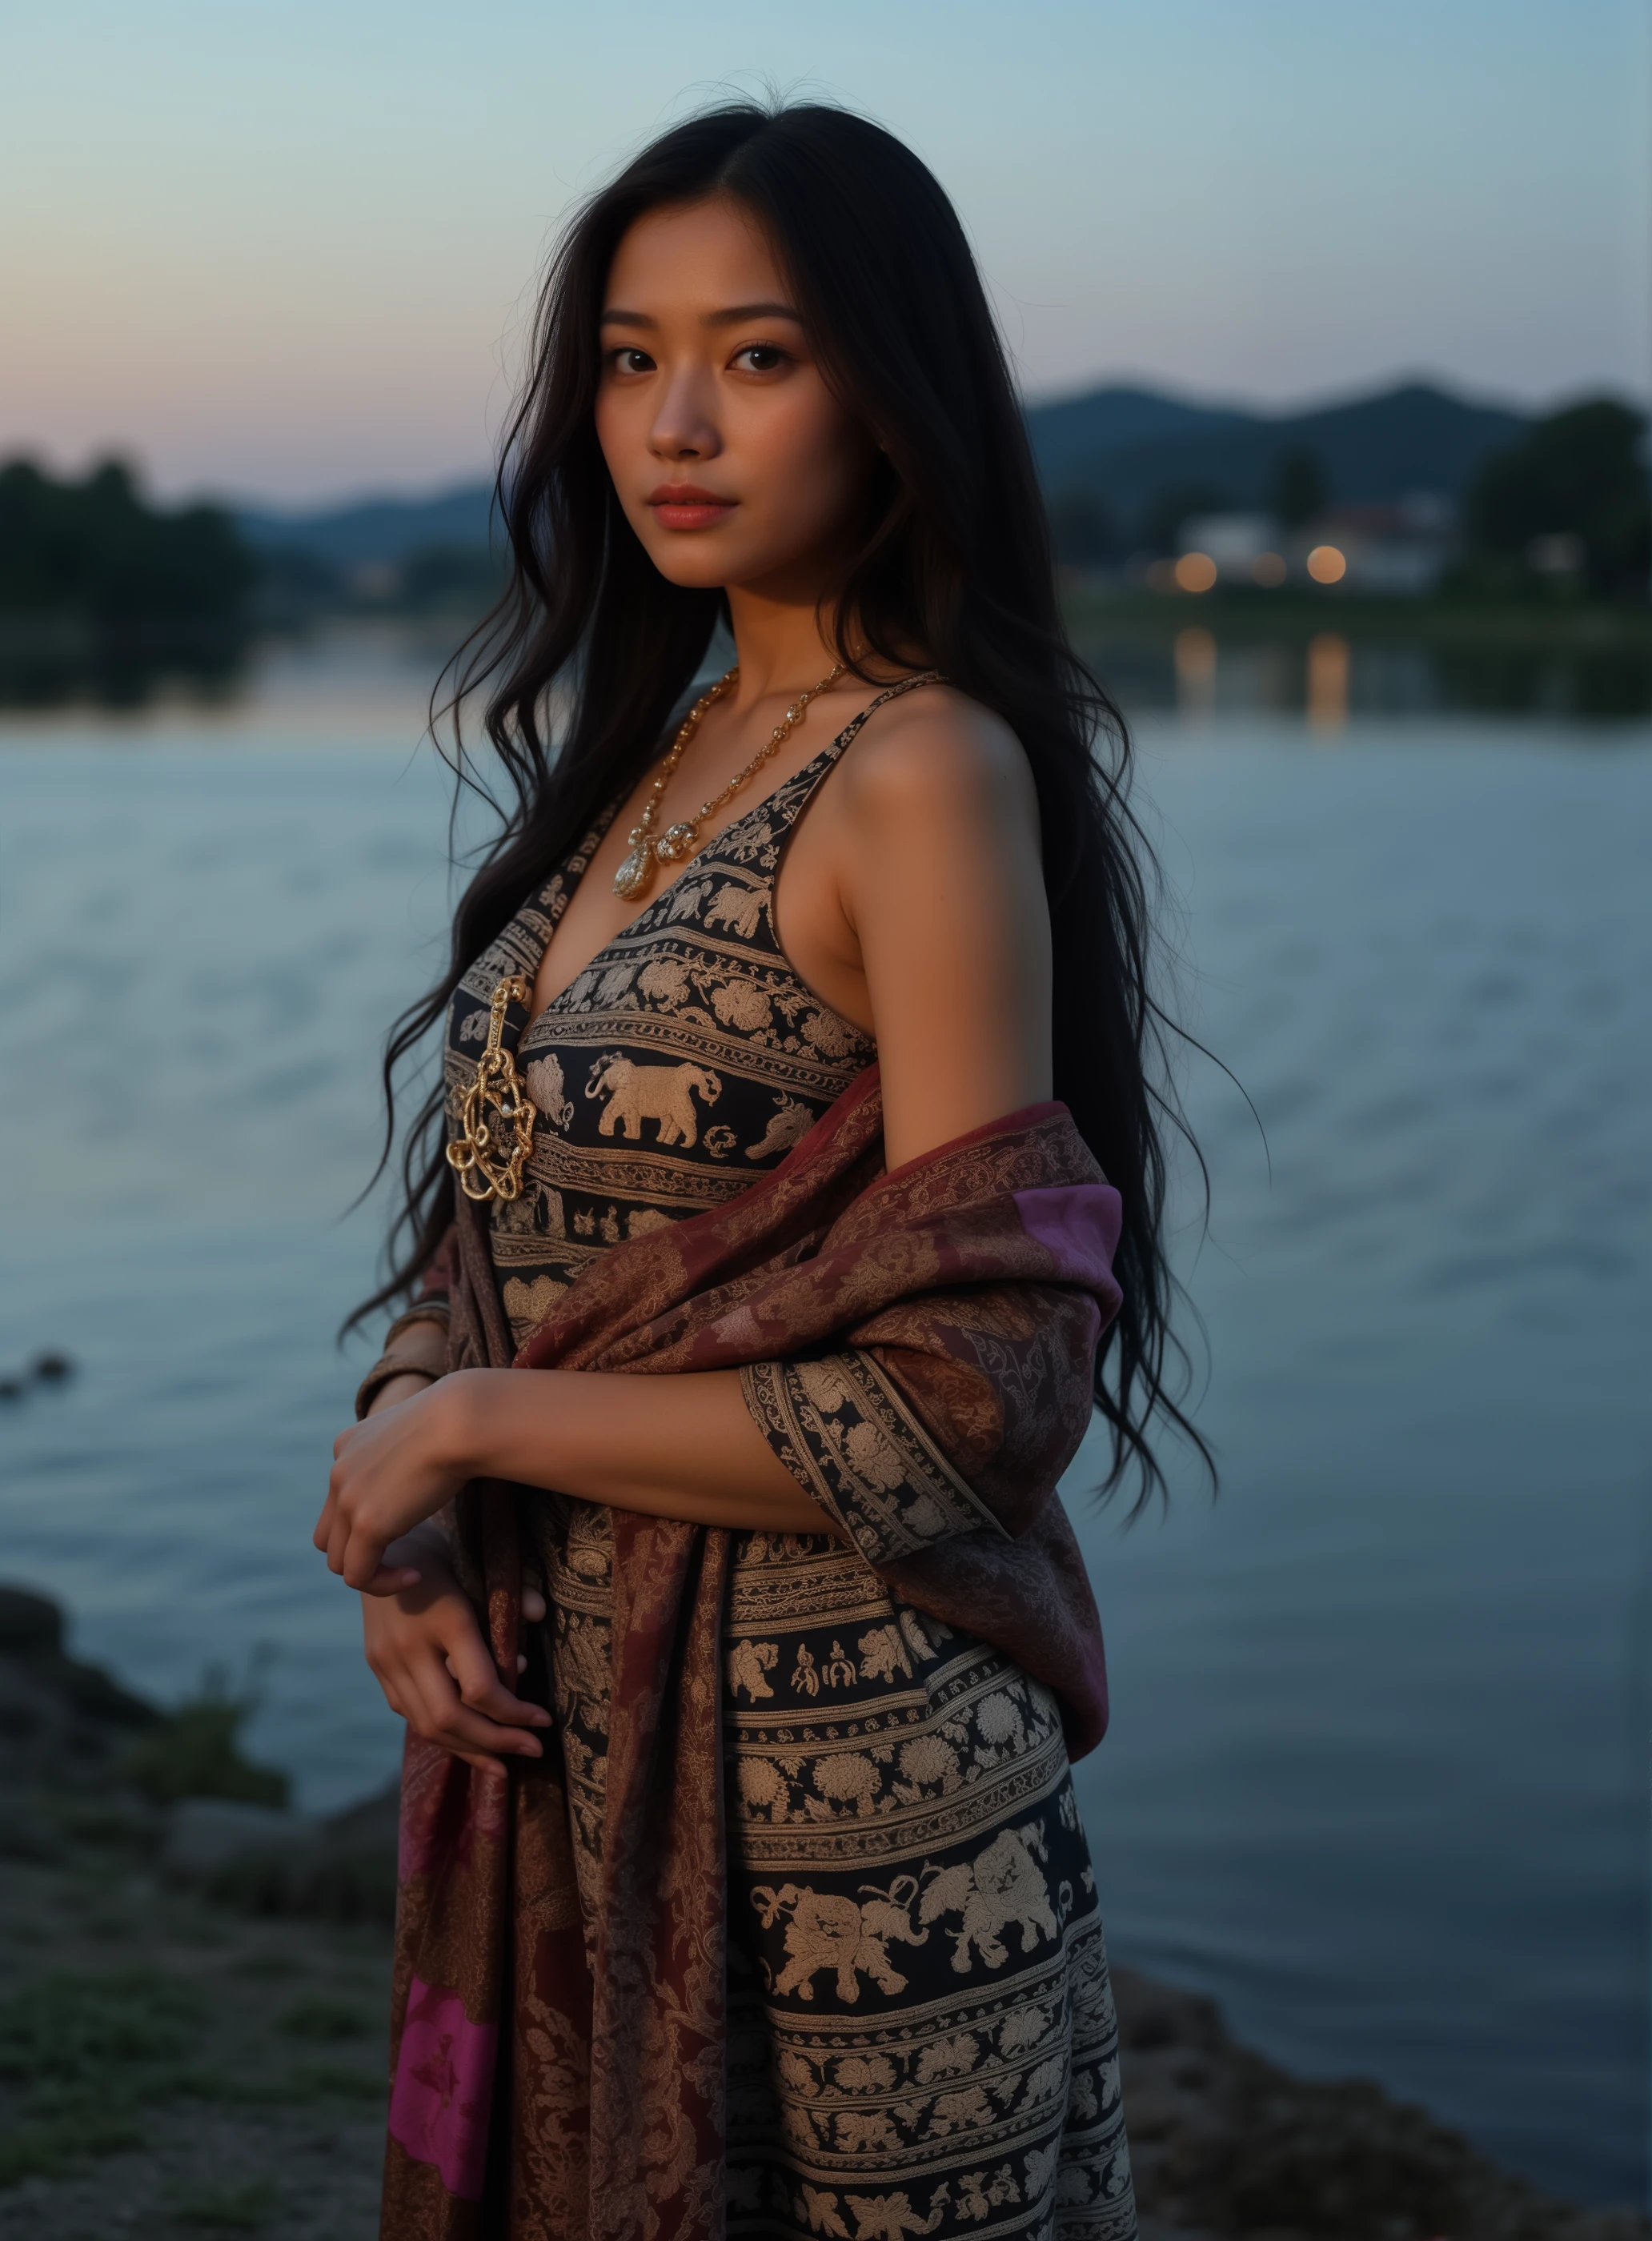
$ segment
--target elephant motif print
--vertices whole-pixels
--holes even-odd
[[[786,1919],[785,1965],[771,1987],[776,1996],[793,1994],[807,2002],[814,1999],[814,1977],[824,1970],[834,1973],[839,1999],[847,2005],[859,2002],[862,1974],[886,1994],[905,1990],[908,1981],[893,1968],[886,1945],[892,1938],[915,1945],[927,1942],[928,1930],[913,1927],[909,1909],[918,1890],[911,1876],[900,1876],[887,1893],[877,1892],[860,1903],[846,1895],[819,1892],[793,1884],[754,1889],[752,1897],[763,1928],[770,1929],[778,1919]]]
[[[710,891],[710,883],[704,880],[690,880],[683,875],[667,890],[662,899],[665,922],[679,922],[694,917]]]
[[[709,1105],[720,1094],[722,1084],[719,1075],[699,1065],[645,1066],[613,1054],[605,1054],[594,1062],[585,1092],[586,1098],[607,1098],[599,1126],[599,1134],[611,1137],[621,1125],[627,1141],[639,1141],[643,1119],[656,1120],[659,1143],[695,1146],[699,1128],[692,1100],[695,1091]]]
[[[755,934],[761,921],[764,896],[761,887],[746,887],[732,882],[724,886],[712,896],[704,913],[704,923],[708,927],[721,926],[746,940]]]
[[[789,1150],[807,1134],[816,1116],[809,1106],[781,1091],[776,1094],[776,1110],[769,1120],[765,1134],[758,1142],[746,1147],[745,1157],[754,1162]]]
[[[948,1932],[954,1940],[953,1967],[961,1974],[970,1970],[973,1948],[987,1967],[1000,1967],[1008,1957],[1000,1933],[1012,1923],[1020,1928],[1021,1952],[1028,1953],[1043,1937],[1055,1941],[1059,1933],[1045,1876],[1037,1862],[1048,1857],[1042,1822],[1000,1832],[973,1861],[934,1872],[924,1889],[919,1913],[921,1922],[929,1925],[946,1913],[961,1913],[962,1926]]]

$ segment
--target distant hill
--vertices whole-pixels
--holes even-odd
[[[1194,405],[1161,391],[1118,385],[1027,408],[1027,422],[1041,476],[1050,491],[1084,485],[1103,462],[1134,447],[1167,442],[1174,445],[1220,431],[1256,427],[1260,416],[1243,408]]]
[[[1122,529],[1140,520],[1169,493],[1196,488],[1239,509],[1265,505],[1279,455],[1305,445],[1319,454],[1332,499],[1342,502],[1388,502],[1423,490],[1455,497],[1487,453],[1523,434],[1528,420],[1511,411],[1465,401],[1421,382],[1362,399],[1289,415],[1271,415],[1235,406],[1201,405],[1153,389],[1119,385],[1029,407],[1027,423],[1045,488],[1053,498],[1083,491],[1096,497]],[[306,555],[340,574],[372,564],[397,565],[432,549],[480,550],[487,545],[492,485],[477,479],[422,498],[370,498],[345,506],[308,512],[241,512],[236,520],[248,544],[268,554]]]
[[[1464,401],[1436,387],[1417,382],[1357,401],[1287,415],[1193,405],[1154,391],[1114,386],[1028,409],[1027,425],[1043,481],[1052,498],[1079,490],[1094,495],[1120,525],[1139,519],[1168,492],[1198,487],[1236,509],[1265,505],[1279,456],[1302,445],[1318,453],[1332,500],[1354,503],[1392,501],[1424,490],[1455,497],[1462,491],[1488,452],[1515,439],[1529,424],[1515,412]]]
[[[442,547],[462,550],[486,549],[492,485],[480,480],[456,485],[425,498],[368,498],[343,507],[306,512],[238,512],[236,522],[247,543],[262,552],[304,554],[341,572],[371,565],[399,564],[415,553]]]

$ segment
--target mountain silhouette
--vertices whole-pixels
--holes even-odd
[[[243,509],[235,516],[243,537],[257,551],[268,553],[302,553],[344,572],[365,565],[402,563],[414,552],[439,547],[471,552],[488,546],[492,483],[478,479],[458,484],[424,498],[372,496],[341,506],[298,512]]]
[[[1116,385],[1027,408],[1027,423],[1041,478],[1053,500],[1079,491],[1092,493],[1120,524],[1134,523],[1169,493],[1198,489],[1203,503],[1247,508],[1266,506],[1281,453],[1305,446],[1317,454],[1331,498],[1343,502],[1389,502],[1421,491],[1457,496],[1488,452],[1514,440],[1529,423],[1515,411],[1463,400],[1436,386],[1417,381],[1361,398],[1286,415],[1195,404],[1151,388]],[[371,565],[397,565],[432,548],[473,552],[487,545],[492,485],[478,478],[418,499],[385,495],[309,512],[243,510],[236,517],[244,538],[259,552],[306,555],[342,573]]]
[[[1392,501],[1421,491],[1455,497],[1463,489],[1488,452],[1514,440],[1528,425],[1525,417],[1501,408],[1474,404],[1428,384],[1413,382],[1374,396],[1286,415],[1190,405],[1150,390],[1110,387],[1028,410],[1027,426],[1042,480],[1052,498],[1073,491],[1091,492],[1121,521],[1138,518],[1169,491],[1197,487],[1239,510],[1266,506],[1281,454],[1306,447],[1318,457],[1333,500],[1358,503]]]

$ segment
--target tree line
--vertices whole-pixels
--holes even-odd
[[[1645,453],[1646,415],[1615,399],[1590,399],[1537,420],[1515,441],[1487,455],[1459,499],[1459,553],[1446,587],[1472,597],[1587,596],[1599,600],[1646,599],[1652,574],[1652,510]],[[1115,518],[1102,492],[1087,487],[1060,491],[1050,500],[1052,532],[1058,559],[1072,566],[1101,566],[1134,552],[1171,552],[1180,525],[1192,517],[1234,510],[1231,493],[1212,483],[1190,483],[1164,488],[1137,519],[1123,525]],[[1335,498],[1323,462],[1311,446],[1283,448],[1274,461],[1267,511],[1287,530],[1309,526]]]
[[[281,590],[282,563],[261,564],[224,509],[202,503],[169,510],[146,501],[129,465],[107,459],[79,480],[55,478],[28,458],[0,465],[0,618],[70,619],[110,637],[239,629],[262,576],[271,597]],[[1446,587],[1469,595],[1645,600],[1652,569],[1652,515],[1644,452],[1646,415],[1613,399],[1589,400],[1535,421],[1516,441],[1487,456],[1460,499],[1459,553]],[[1193,515],[1228,510],[1229,495],[1211,485],[1167,488],[1127,529],[1113,519],[1103,492],[1084,487],[1054,493],[1049,512],[1057,557],[1073,566],[1100,566],[1133,552],[1171,550],[1180,525]],[[1309,525],[1335,497],[1318,455],[1299,445],[1283,449],[1274,462],[1269,510],[1285,528]],[[483,555],[428,554],[431,584],[410,565],[398,599],[418,605],[458,593],[487,603],[493,568]],[[330,580],[311,589],[323,604],[337,603],[344,587]]]
[[[169,510],[145,502],[131,470],[117,459],[100,463],[81,480],[56,478],[26,458],[0,465],[0,616],[71,619],[110,633],[174,631],[181,626],[231,628],[239,623],[259,571],[226,511],[204,504]]]

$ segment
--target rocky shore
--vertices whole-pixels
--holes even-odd
[[[321,1821],[287,1810],[284,1777],[244,1757],[237,1733],[244,1708],[223,1689],[167,1715],[64,1652],[62,1614],[38,1595],[0,1590],[0,2241],[97,2241],[241,2232],[272,2241],[370,2241],[376,2231],[394,1852],[393,1793]],[[1553,2201],[1492,2165],[1459,2136],[1367,2083],[1305,2084],[1233,2042],[1210,2001],[1118,1968],[1125,2095],[1146,2240],[1243,2235],[1254,2241],[1652,2241],[1652,2224],[1632,2211],[1588,2211]]]

